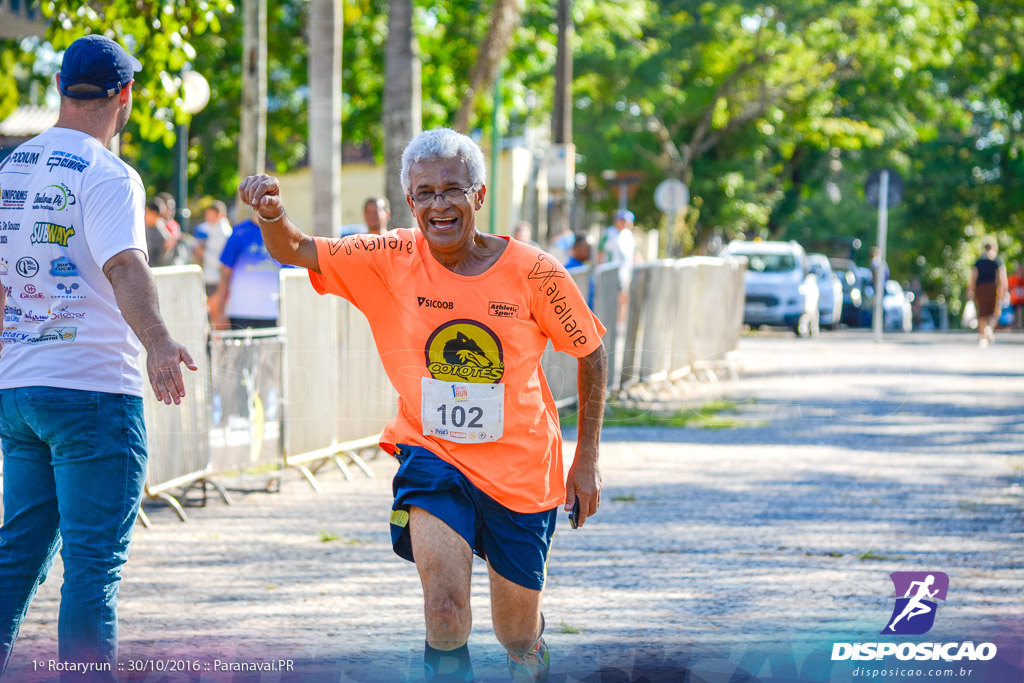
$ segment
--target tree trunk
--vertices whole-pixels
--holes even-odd
[[[571,13],[571,0],[559,0],[557,15],[557,55],[556,59],[554,103],[552,118],[552,142],[556,145],[569,145],[573,144],[572,131],[572,61],[573,49],[572,45],[573,23]],[[546,240],[542,241],[538,239],[542,245],[550,245],[551,237],[559,235],[564,229],[570,227],[571,205],[575,193],[567,187],[557,188],[551,187],[552,195],[548,220]],[[574,159],[571,164],[567,158],[567,166],[575,169]],[[569,180],[570,187],[574,187],[574,180]]]
[[[415,38],[412,29],[412,0],[391,0],[389,10],[389,24],[385,63],[385,80],[383,101],[384,112],[386,181],[386,195],[391,205],[392,217],[391,222],[396,227],[413,227],[413,218],[405,199],[405,193],[400,180],[401,156],[406,146],[421,130],[421,98],[420,63],[414,43]]]
[[[520,22],[520,0],[494,0],[489,31],[480,46],[469,80],[469,86],[461,101],[453,127],[463,133],[467,132],[471,121],[476,95],[480,92],[488,92],[496,79],[499,66],[511,47],[514,33]]]
[[[243,177],[264,172],[266,152],[267,90],[267,11],[266,0],[242,0],[243,22],[242,104],[241,108],[239,144],[239,174]]]
[[[313,188],[313,231],[316,235],[332,237],[337,235],[341,221],[341,105],[342,31],[342,0],[312,0],[309,18],[309,62],[310,108],[309,145]]]

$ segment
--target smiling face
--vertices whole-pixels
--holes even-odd
[[[475,214],[482,206],[485,188],[459,195],[450,200],[437,196],[431,198],[429,202],[417,203],[411,197],[420,193],[439,193],[453,189],[469,189],[472,185],[468,168],[461,157],[416,161],[409,166],[410,188],[407,200],[412,212],[432,251],[450,256],[469,251],[473,244],[475,233]]]

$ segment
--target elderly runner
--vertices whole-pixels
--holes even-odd
[[[508,651],[508,667],[515,681],[543,681],[547,678],[548,654],[542,635],[541,597],[558,505],[570,511],[578,501],[580,525],[599,508],[601,484],[597,461],[607,362],[601,339],[604,329],[565,270],[553,257],[528,244],[477,232],[474,218],[486,195],[484,155],[471,139],[446,128],[417,135],[403,153],[402,182],[419,228],[334,239],[308,237],[286,218],[277,180],[266,175],[246,178],[239,189],[241,200],[254,207],[270,253],[281,262],[308,268],[316,291],[344,296],[367,315],[388,376],[399,392],[398,415],[384,430],[380,445],[399,460],[391,525],[394,552],[416,563],[424,591],[426,628],[425,667],[427,681],[469,681],[474,677],[466,643],[471,629],[470,590],[473,553],[485,558],[489,568],[493,624],[497,638]],[[539,363],[549,339],[555,348],[579,358],[580,428],[574,461],[564,482],[558,415]]]

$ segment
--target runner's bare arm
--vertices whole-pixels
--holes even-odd
[[[172,340],[160,314],[155,281],[142,252],[136,249],[127,249],[110,258],[103,266],[103,272],[111,283],[119,309],[125,320],[147,350],[147,370],[149,379],[157,399],[169,405],[172,401],[178,405],[186,393],[179,364],[184,363],[190,370],[197,371],[197,366],[185,348]]]
[[[579,416],[578,423],[577,450],[566,481],[567,494],[565,510],[570,511],[577,497],[580,503],[579,526],[583,525],[586,518],[595,514],[600,504],[601,478],[598,466],[598,452],[607,381],[607,355],[603,343],[598,349],[578,361]]]
[[[239,186],[239,194],[241,201],[257,210],[256,219],[260,227],[268,251],[272,257],[284,264],[302,267],[320,273],[317,251],[314,241],[290,221],[285,212],[280,193],[280,187],[277,179],[266,174],[246,177]]]

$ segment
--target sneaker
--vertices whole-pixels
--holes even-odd
[[[547,682],[550,663],[548,649],[542,636],[531,651],[521,656],[516,656],[508,652],[507,663],[509,672],[514,683],[543,683]]]

